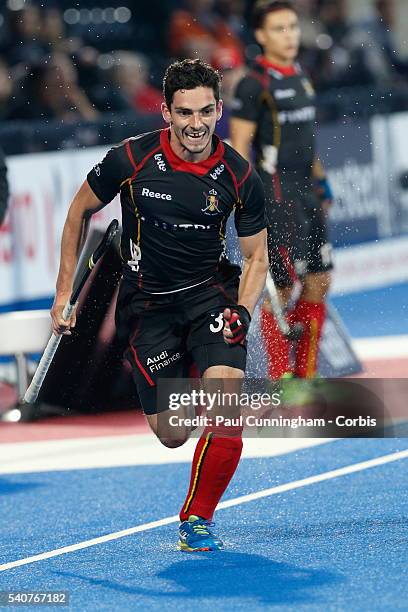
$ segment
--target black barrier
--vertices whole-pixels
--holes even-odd
[[[121,276],[122,263],[118,249],[117,239],[100,262],[96,266],[85,286],[78,305],[76,326],[72,331],[72,336],[64,336],[48,371],[36,403],[29,406],[21,406],[22,420],[32,420],[49,415],[74,414],[86,414],[141,407],[134,384],[122,357],[124,348],[120,343],[116,335],[114,323],[114,311],[117,289]],[[94,231],[89,238],[83,256],[85,260],[101,237],[101,232]]]

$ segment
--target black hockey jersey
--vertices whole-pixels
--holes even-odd
[[[274,145],[278,151],[276,171],[283,174],[295,171],[299,176],[310,177],[312,164],[315,156],[315,139],[316,123],[315,94],[311,82],[297,63],[285,72],[278,70],[262,56],[256,60],[252,69],[238,84],[232,106],[232,116],[254,122],[257,126],[254,142],[257,164],[262,158],[263,145]]]
[[[235,210],[235,225],[239,237],[255,235],[266,226],[264,212],[264,195],[261,179],[248,163],[231,147],[213,135],[213,152],[209,158],[199,163],[187,162],[178,157],[170,146],[169,128],[131,138],[110,150],[104,159],[91,170],[87,177],[88,183],[101,202],[108,203],[120,192],[123,229],[121,243],[124,278],[144,291],[151,293],[170,293],[189,288],[204,282],[215,274],[218,264],[225,255],[225,229],[228,216]]]

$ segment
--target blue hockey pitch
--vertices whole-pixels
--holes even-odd
[[[72,610],[309,610],[407,610],[407,459],[408,440],[396,439],[372,440],[339,440],[278,456],[242,460],[224,500],[230,500],[288,483],[287,489],[258,499],[245,499],[216,512],[217,531],[228,547],[220,553],[185,554],[176,550],[177,523],[142,529],[137,533],[39,560],[33,560],[19,567],[8,568],[8,563],[176,515],[189,477],[189,463],[28,473],[0,475],[1,511],[0,544],[0,590],[69,591]],[[361,465],[356,471],[334,477],[330,475],[335,469]],[[321,474],[329,474],[322,482],[302,483],[298,481]],[[383,456],[387,462],[377,465],[363,463]]]

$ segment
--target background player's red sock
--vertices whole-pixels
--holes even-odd
[[[326,307],[324,303],[312,303],[300,299],[291,314],[291,323],[299,322],[303,324],[304,330],[303,334],[296,346],[295,359],[295,375],[304,378],[310,378],[314,376],[317,371],[319,347],[319,343],[326,313]]]
[[[277,380],[285,373],[290,371],[289,356],[289,341],[283,336],[278,327],[274,315],[261,307],[261,331],[264,339],[268,363],[268,377]]]
[[[180,520],[184,521],[191,515],[196,515],[208,520],[211,520],[216,507],[227,487],[238,465],[242,450],[242,428],[234,428],[230,427],[222,429],[213,427],[205,429],[197,444],[194,455],[192,467],[190,484],[187,496],[180,513]]]

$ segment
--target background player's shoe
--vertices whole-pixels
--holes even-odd
[[[280,380],[290,380],[294,378],[295,376],[293,372],[291,371],[286,371],[280,378]]]
[[[280,378],[281,397],[281,404],[286,407],[300,407],[309,405],[316,399],[316,392],[313,379],[299,378],[291,373],[287,373]]]
[[[179,527],[179,537],[178,548],[182,551],[188,552],[211,551],[216,551],[223,548],[223,543],[210,529],[213,523],[194,515],[190,515],[188,520],[181,523]]]

